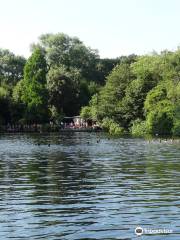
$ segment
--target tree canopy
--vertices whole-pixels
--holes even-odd
[[[178,50],[174,52],[169,52],[165,51],[160,54],[154,53],[150,55],[141,56],[136,58],[136,61],[125,63],[122,62],[113,69],[106,79],[106,83],[97,96],[98,101],[94,104],[89,103],[89,113],[92,113],[91,109],[94,108],[98,109],[97,120],[101,123],[105,122],[106,127],[112,121],[118,124],[120,128],[124,128],[125,131],[143,135],[148,133],[155,134],[168,135],[172,134],[177,135],[179,134],[180,118],[179,119],[180,91],[180,51]],[[83,117],[84,112],[83,109],[81,112]],[[88,108],[86,108],[86,116],[87,112]]]
[[[25,58],[20,56],[16,56],[8,50],[6,50],[0,49],[0,83],[8,85],[13,86],[23,77],[23,70],[26,62]]]
[[[40,48],[36,48],[31,57],[28,59],[26,64],[24,68],[24,77],[20,84],[17,85],[16,92],[20,94],[19,98],[18,98],[21,102],[25,104],[25,115],[28,121],[35,122],[41,122],[46,121],[46,120],[48,116],[48,99],[47,82],[46,80],[47,66],[44,54],[43,53]]]
[[[8,50],[0,49],[0,124],[28,122],[35,123],[46,123],[50,121],[59,122],[63,116],[71,116],[80,114],[85,119],[97,122],[103,127],[113,134],[118,134],[131,133],[135,135],[154,134],[167,134],[180,135],[180,49],[173,52],[165,50],[159,54],[154,52],[148,55],[138,56],[133,54],[128,56],[122,56],[112,59],[105,58],[105,59],[100,58],[98,51],[87,46],[78,37],[71,37],[63,33],[51,34],[47,33],[40,36],[39,41],[31,46],[32,54],[27,60],[23,57],[15,55]]]

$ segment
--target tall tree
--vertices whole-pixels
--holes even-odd
[[[97,100],[98,102],[97,107],[98,105],[98,110],[100,119],[105,118],[103,117],[108,117],[116,119],[119,118],[119,113],[117,108],[119,103],[123,98],[125,95],[125,90],[129,83],[132,81],[133,77],[130,67],[130,65],[125,63],[123,63],[116,66],[107,78],[105,86],[102,89]]]
[[[79,95],[79,86],[78,88],[79,82],[79,76],[80,76],[78,71],[74,69],[71,69],[71,71],[67,72],[65,67],[61,66],[62,67],[51,68],[49,72],[48,73],[47,81],[47,85],[49,93],[49,102],[52,108],[52,106],[54,106],[59,114],[63,114],[69,116],[71,116],[78,113],[79,107],[78,101]]]
[[[10,86],[14,86],[23,76],[23,70],[26,62],[25,58],[24,58],[20,56],[16,56],[8,50],[6,50],[0,49],[0,84],[6,84]]]
[[[82,41],[81,41],[76,37],[69,37],[68,35],[61,33],[57,33],[59,34],[44,34],[40,36],[40,38],[39,45],[43,48],[45,49],[48,63],[50,66],[57,67],[61,65],[64,65],[68,71],[71,68],[75,68],[79,70],[84,78],[90,81],[91,80],[96,80],[97,73],[96,75],[97,70],[96,65],[99,58],[97,51],[85,46]]]
[[[23,91],[20,92],[22,93],[21,100],[26,104],[27,108],[26,115],[27,120],[31,121],[32,122],[44,122],[48,120],[48,104],[47,106],[48,98],[48,94],[46,86],[46,80],[47,66],[44,54],[39,48],[36,48],[32,55],[28,60],[25,66],[24,71],[24,78],[22,84]]]

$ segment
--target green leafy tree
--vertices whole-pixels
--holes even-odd
[[[48,98],[48,94],[46,86],[46,79],[47,67],[45,57],[41,49],[37,48],[36,48],[32,55],[28,60],[25,66],[24,71],[24,78],[21,84],[22,89],[23,90],[19,89],[22,95],[21,94],[21,99],[24,104],[26,104],[26,116],[27,121],[36,122],[44,122],[48,121],[48,108],[47,104]]]
[[[80,76],[78,71],[74,69],[71,69],[71,72],[67,72],[65,67],[61,66],[62,67],[51,68],[49,72],[48,73],[47,81],[47,85],[49,93],[49,101],[50,105],[55,107],[56,108],[58,113],[62,113],[68,116],[72,116],[78,112],[79,108],[78,97],[79,99],[79,87],[78,89],[79,81],[79,76]]]
[[[107,117],[115,119],[119,119],[118,105],[118,103],[122,100],[125,95],[125,90],[129,83],[132,81],[133,77],[129,66],[130,65],[122,63],[124,64],[117,65],[110,74],[107,78],[105,86],[102,89],[99,94],[98,101],[98,108],[99,118],[102,119],[105,117]]]
[[[94,94],[91,99],[89,103],[89,106],[82,107],[81,110],[80,114],[83,119],[88,120],[98,121],[99,120],[98,115],[99,111],[98,113],[98,94]]]
[[[173,125],[172,132],[174,136],[180,136],[180,100],[177,105],[176,104],[174,113],[174,118],[173,121],[174,119]]]
[[[16,56],[8,50],[6,50],[0,49],[0,84],[4,83],[5,84],[10,86],[14,86],[23,76],[23,70],[26,62],[25,58],[24,58],[20,56]]]
[[[165,135],[169,135],[172,134],[173,122],[173,106],[170,101],[166,100],[159,102],[156,106],[156,108],[147,115],[147,127],[150,133],[155,134]]]
[[[92,118],[91,107],[90,106],[86,106],[82,108],[80,114],[81,117],[85,120],[91,120]]]
[[[146,98],[145,105],[144,103],[146,114],[146,121],[149,132],[155,134],[168,135],[173,133],[173,128],[174,125],[178,126],[177,120],[175,120],[176,113],[178,112],[176,106],[177,102],[174,102],[174,95],[172,95],[172,90],[170,86],[172,87],[171,81],[165,81],[158,85],[149,92]],[[175,126],[174,131],[178,131],[177,130]],[[171,92],[171,94],[168,93]]]
[[[96,78],[96,65],[99,58],[97,51],[85,46],[82,41],[81,41],[76,37],[70,37],[67,35],[63,33],[59,33],[57,34],[45,34],[41,35],[39,39],[40,39],[39,44],[41,47],[45,49],[48,63],[50,66],[57,67],[63,65],[65,66],[68,71],[71,68],[75,68],[79,70],[80,71],[83,78],[90,80],[89,81],[95,78]]]

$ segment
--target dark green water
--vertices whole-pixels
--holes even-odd
[[[162,142],[155,141],[150,143],[142,139],[123,138],[117,139],[109,139],[103,134],[76,133],[72,134],[50,135],[0,135],[0,240],[9,239],[29,239],[60,240],[121,239],[150,239],[154,240],[169,239],[180,239],[180,143]],[[159,234],[136,236],[134,230],[137,226],[156,229],[163,228],[172,229],[173,233],[166,235]],[[102,140],[97,143],[98,138]]]

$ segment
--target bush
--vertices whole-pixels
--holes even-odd
[[[146,121],[142,121],[138,119],[134,121],[132,126],[130,130],[132,135],[135,136],[143,136],[148,134],[148,130],[147,126]]]
[[[172,134],[173,120],[173,115],[170,109],[156,109],[148,114],[147,119],[147,126],[150,133],[155,134],[166,135],[170,135]]]
[[[176,136],[180,136],[180,120],[175,120],[174,125],[172,131],[173,135]]]
[[[113,124],[114,121],[111,119],[107,117],[103,119],[102,122],[101,127],[104,129],[109,131],[111,124]]]
[[[103,129],[107,130],[110,134],[115,136],[116,135],[123,135],[125,133],[124,128],[120,127],[120,125],[113,120],[109,118],[104,118],[101,125]]]
[[[91,107],[87,106],[86,106],[82,108],[81,109],[80,116],[85,120],[91,119]]]
[[[118,124],[114,122],[115,123],[112,123],[110,127],[109,132],[111,135],[123,135],[125,133],[124,128],[120,127],[119,124]]]

